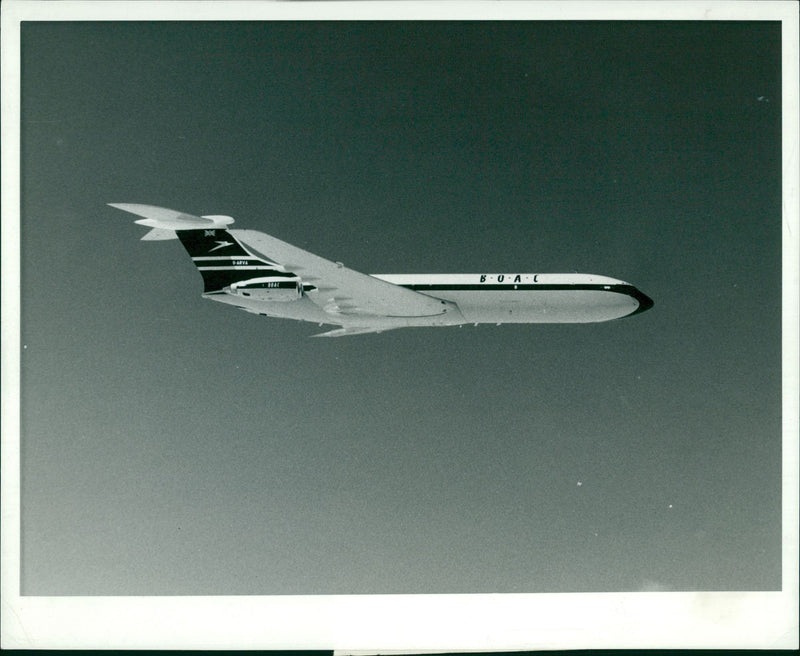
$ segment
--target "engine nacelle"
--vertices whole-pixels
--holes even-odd
[[[226,293],[255,300],[275,302],[286,302],[299,300],[302,296],[303,289],[301,279],[294,277],[273,276],[250,279],[233,283],[225,289]]]

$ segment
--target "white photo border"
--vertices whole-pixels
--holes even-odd
[[[249,649],[331,649],[345,653],[637,648],[798,648],[798,245],[800,206],[798,199],[798,5],[794,2],[531,2],[524,0],[453,2],[335,2],[113,1],[60,2],[7,0],[2,5],[2,613],[2,648]],[[783,583],[781,592],[670,592],[551,594],[243,596],[163,597],[20,597],[20,244],[20,25],[22,21],[239,20],[411,20],[773,20],[782,22],[783,75]]]

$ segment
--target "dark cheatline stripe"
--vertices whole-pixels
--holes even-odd
[[[523,284],[519,283],[513,284],[483,284],[407,284],[402,286],[415,291],[424,292],[447,291],[576,291],[593,291],[610,292],[627,295],[635,299],[639,304],[638,308],[627,316],[631,316],[645,311],[654,306],[654,301],[633,286],[614,284],[610,285],[598,284]]]

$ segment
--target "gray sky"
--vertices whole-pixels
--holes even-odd
[[[775,590],[781,584],[781,359],[780,25],[776,23],[105,23],[28,23],[22,29],[22,584],[25,595],[548,592],[667,590]],[[308,340],[318,326],[254,317],[201,299],[202,281],[178,242],[139,242],[144,230],[106,202],[150,203],[198,214],[231,214],[239,227],[260,230],[367,273],[520,271],[597,273],[627,280],[656,300],[654,309],[630,319],[595,325],[414,329],[332,340]]]

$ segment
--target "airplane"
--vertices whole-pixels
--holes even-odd
[[[110,206],[144,218],[134,221],[151,229],[141,240],[179,239],[201,274],[204,283],[203,298],[225,303],[255,314],[339,326],[314,337],[332,337],[379,332],[406,327],[443,326],[488,323],[586,323],[607,321],[638,314],[651,308],[655,302],[631,284],[605,276],[571,273],[378,274],[366,275],[258,231],[228,229],[234,218],[220,215],[197,216],[152,205],[109,202]]]

